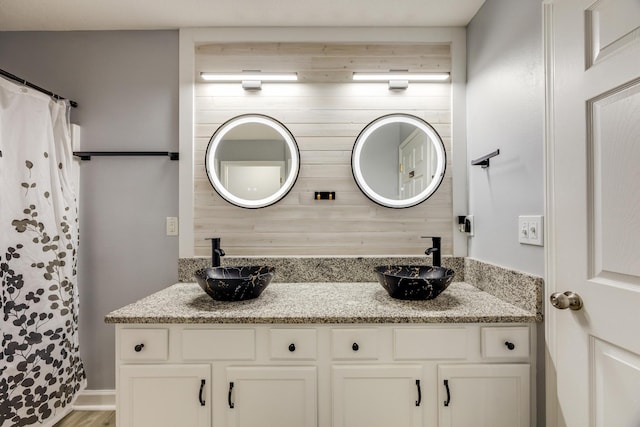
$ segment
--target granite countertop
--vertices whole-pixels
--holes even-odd
[[[378,283],[272,283],[258,299],[236,302],[215,301],[203,292],[197,283],[179,283],[151,295],[139,301],[109,313],[105,319],[105,323],[181,323],[185,324],[246,323],[258,324],[279,323],[301,324],[354,323],[492,323],[504,322],[531,323],[538,321],[536,314],[506,302],[465,282],[454,282],[436,299],[424,301],[405,301],[391,298]]]

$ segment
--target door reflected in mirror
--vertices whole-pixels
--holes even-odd
[[[356,182],[365,195],[375,202],[383,206],[395,208],[404,208],[414,206],[429,198],[438,188],[444,177],[446,166],[446,157],[444,144],[435,129],[425,121],[417,117],[405,114],[392,114],[375,119],[365,127],[356,140],[352,153],[352,170]]]
[[[286,195],[292,188],[297,178],[300,160],[298,147],[292,135],[284,125],[271,117],[255,114],[250,114],[235,117],[225,123],[213,134],[206,152],[205,165],[210,182],[217,193],[231,204],[247,208],[260,208],[274,204]]]

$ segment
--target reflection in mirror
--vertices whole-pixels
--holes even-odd
[[[294,138],[286,127],[272,117],[256,114],[248,114],[235,117],[223,124],[213,135],[208,146],[205,159],[205,164],[209,180],[218,194],[232,204],[247,208],[261,208],[275,203],[286,195],[293,186],[297,178],[299,167],[299,151]]]
[[[352,153],[352,169],[355,180],[363,193],[373,201],[383,206],[395,208],[402,208],[414,206],[429,198],[438,188],[444,176],[446,165],[446,157],[444,145],[438,133],[425,121],[417,117],[405,114],[391,114],[377,119],[367,125],[356,139]]]

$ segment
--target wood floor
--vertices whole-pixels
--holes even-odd
[[[54,427],[115,427],[115,411],[73,411],[60,421],[61,422],[56,423]]]

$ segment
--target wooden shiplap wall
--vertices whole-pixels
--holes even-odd
[[[390,91],[385,83],[349,83],[351,72],[402,69],[413,71],[451,71],[449,45],[412,44],[408,45],[330,45],[314,43],[304,44],[207,44],[196,48],[196,65],[194,143],[194,251],[196,256],[208,256],[211,248],[205,237],[221,237],[226,254],[249,256],[292,255],[420,255],[431,241],[419,238],[425,235],[443,236],[443,254],[451,254],[453,229],[451,163],[451,87],[449,83],[413,83],[405,91]],[[434,126],[443,139],[448,154],[446,175],[439,190],[425,202],[409,209],[390,209],[375,204],[360,192],[351,173],[351,150],[358,134],[369,122],[382,115],[391,113],[408,113],[423,118]],[[234,116],[247,113],[266,114],[284,123],[296,138],[301,154],[300,174],[292,191],[276,205],[260,209],[245,209],[233,206],[218,196],[209,183],[204,166],[204,156],[210,137],[221,124]],[[201,71],[239,71],[245,69],[259,69],[265,71],[297,71],[301,81],[296,83],[264,83],[261,92],[244,91],[239,84],[215,84],[202,82],[198,76]],[[336,191],[336,201],[318,201],[313,198],[314,191]]]

